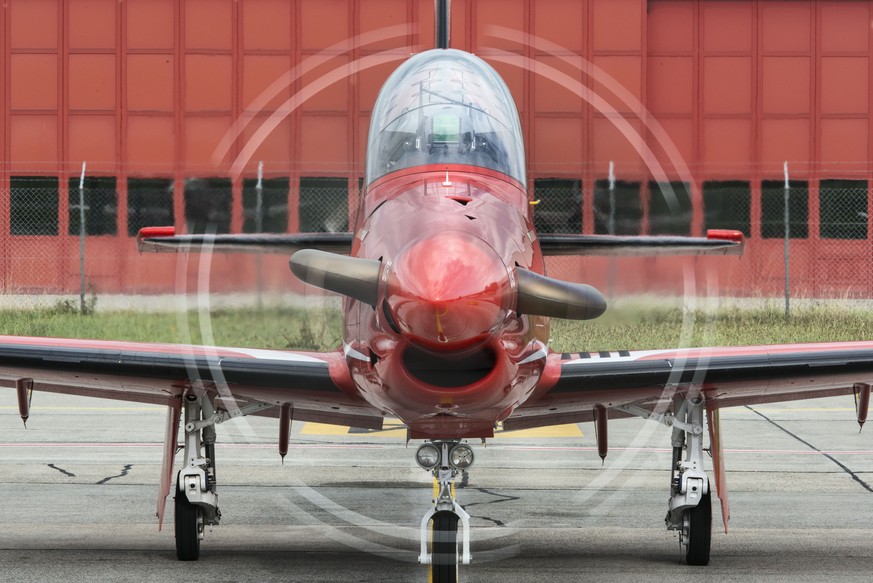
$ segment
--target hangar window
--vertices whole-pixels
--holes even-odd
[[[141,228],[152,226],[171,226],[175,225],[174,202],[174,180],[169,178],[129,178],[127,190],[127,215],[128,232],[129,236],[135,236]]]
[[[784,181],[778,180],[762,181],[761,194],[761,238],[784,238],[785,234],[784,201],[785,190]],[[804,181],[789,181],[789,238],[808,238],[808,183]]]
[[[83,195],[85,210],[85,235],[115,235],[117,231],[117,193],[115,177],[85,177],[83,184]],[[79,189],[80,177],[71,177],[68,182],[69,222],[69,235],[80,235],[80,194]]]
[[[642,202],[640,196],[641,183],[637,182],[616,181],[614,192],[611,197],[609,186],[609,180],[596,180],[594,192],[594,228],[596,234],[635,235],[641,234],[642,214]]]
[[[683,182],[657,182],[651,181],[649,185],[649,233],[653,235],[691,235],[692,208],[689,185]]]
[[[12,235],[58,235],[58,210],[59,198],[57,177],[11,176],[10,181],[10,231]]]
[[[242,192],[244,216],[243,232],[248,233],[264,232],[269,233],[283,233],[287,231],[288,223],[288,206],[289,178],[268,178],[262,181],[261,201],[259,212],[257,184],[257,179],[244,179]]]
[[[751,210],[751,190],[750,183],[746,181],[705,181],[702,186],[704,223],[704,229],[723,229],[740,230],[747,238],[751,233],[750,222]]]
[[[185,219],[188,233],[200,233],[221,234],[230,232],[232,191],[231,181],[227,178],[187,178],[184,184]]]
[[[868,195],[867,180],[822,180],[819,187],[820,209],[820,237],[828,239],[866,239],[868,234]]]
[[[301,177],[300,182],[299,213],[300,232],[345,232],[349,230],[348,213],[348,182],[347,178]]]
[[[569,179],[542,178],[534,180],[534,190],[535,196],[540,202],[534,209],[534,223],[536,230],[540,233],[582,233],[582,189],[581,180]]]

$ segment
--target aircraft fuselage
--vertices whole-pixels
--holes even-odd
[[[516,314],[515,266],[543,273],[543,262],[531,220],[524,171],[524,152],[517,112],[506,85],[490,67],[472,54],[451,50],[431,50],[411,58],[384,85],[374,109],[368,150],[367,185],[360,209],[352,256],[383,262],[376,306],[349,298],[345,299],[345,355],[353,379],[364,400],[406,422],[413,438],[490,437],[496,424],[532,395],[545,365],[549,332],[547,318]]]

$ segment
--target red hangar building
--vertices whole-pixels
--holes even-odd
[[[733,295],[779,295],[783,284],[785,161],[788,167],[792,293],[822,297],[872,297],[870,212],[873,2],[815,0],[453,0],[451,45],[480,55],[504,77],[517,103],[527,146],[529,185],[539,228],[556,232],[701,235],[707,228],[737,228],[748,237],[745,257],[628,259],[557,258],[549,267],[554,275],[629,292],[663,289],[682,292],[685,268],[692,265],[700,290],[717,278],[718,293]],[[179,289],[175,256],[138,257],[134,236],[141,226],[172,224],[181,232],[207,220],[218,232],[281,232],[347,230],[355,217],[371,108],[383,80],[408,55],[434,46],[434,6],[428,0],[12,0],[0,8],[2,107],[0,124],[0,285],[4,293],[78,290],[78,187],[84,161],[88,281],[96,292],[158,292]],[[227,256],[213,260],[210,285],[213,290],[246,289],[255,280],[253,264]],[[278,289],[296,287],[285,258],[267,257],[264,285]],[[254,219],[258,163],[263,162],[262,218]]]

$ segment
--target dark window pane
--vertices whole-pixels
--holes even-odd
[[[534,223],[536,230],[540,233],[582,233],[582,188],[580,180],[543,178],[534,180],[534,197],[540,201],[534,209]]]
[[[275,178],[262,180],[262,191],[260,217],[260,226],[258,216],[258,206],[257,179],[245,179],[243,183],[244,233],[253,233],[261,232],[272,233],[283,233],[287,231],[288,221],[288,204],[289,178]]]
[[[300,202],[299,215],[301,232],[348,232],[348,180],[344,178],[332,178],[300,177]]]
[[[751,235],[750,220],[751,194],[750,183],[745,181],[709,181],[703,183],[704,229],[726,229],[739,230],[747,237]]]
[[[594,229],[596,234],[637,235],[641,234],[642,210],[642,204],[640,196],[640,182],[615,181],[614,200],[614,211],[609,189],[609,180],[599,180],[595,182],[594,199]]]
[[[671,182],[667,183],[649,182],[649,232],[653,235],[690,235],[692,214],[690,192],[688,184],[683,182]]]
[[[135,236],[142,227],[167,226],[173,226],[175,222],[173,193],[174,187],[174,180],[167,178],[128,178],[128,235]]]
[[[185,206],[185,218],[188,233],[212,233],[221,234],[230,232],[232,190],[231,181],[227,178],[187,178],[185,182],[184,198]]]
[[[785,234],[784,223],[784,198],[785,194],[784,181],[762,181],[761,204],[761,238],[784,238]],[[789,216],[789,238],[808,238],[808,183],[804,181],[790,181]]]
[[[59,198],[58,189],[59,185],[57,177],[21,177],[11,176],[10,181],[10,231],[12,235],[58,235],[58,212]]]
[[[85,177],[83,184],[83,193],[85,212],[85,235],[115,235],[117,231],[117,194],[115,177]],[[68,187],[69,215],[69,235],[80,235],[80,194],[79,190],[80,178],[69,178]]]
[[[820,205],[820,238],[837,239],[866,239],[868,234],[867,227],[868,198],[867,181],[863,180],[821,180],[819,189]]]

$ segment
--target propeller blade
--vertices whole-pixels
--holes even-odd
[[[345,295],[375,307],[378,300],[379,281],[382,263],[378,260],[351,257],[313,249],[306,249],[295,252],[290,259],[291,270],[301,280],[317,287]]]
[[[567,282],[551,278],[517,267],[515,270],[518,294],[516,311],[520,314],[534,315],[579,320],[593,319],[599,317],[607,308],[605,297],[595,288],[588,285]]]

